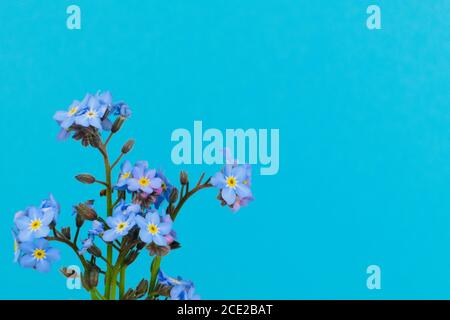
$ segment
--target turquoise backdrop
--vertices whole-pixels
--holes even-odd
[[[280,128],[280,172],[273,176],[260,176],[255,169],[253,188],[256,201],[236,214],[220,207],[214,190],[204,191],[186,205],[175,226],[183,247],[162,261],[165,272],[193,280],[203,299],[337,299],[450,298],[450,2],[445,0],[334,0],[174,0],[170,1],[6,0],[0,2],[0,93],[1,183],[0,266],[1,276],[0,299],[71,299],[90,298],[83,290],[69,290],[57,267],[78,263],[73,253],[60,244],[62,258],[48,275],[14,265],[11,232],[13,213],[30,205],[36,205],[51,191],[63,207],[60,226],[72,224],[71,205],[98,196],[99,187],[82,185],[72,178],[82,171],[102,176],[102,162],[99,154],[72,141],[56,142],[57,126],[52,119],[53,113],[90,92],[109,89],[118,100],[126,100],[135,114],[111,145],[116,151],[131,136],[137,141],[129,160],[146,159],[176,180],[179,170],[186,169],[193,178],[203,171],[213,174],[219,166],[175,166],[171,161],[171,132],[178,127],[192,129],[194,120],[202,120],[205,128]],[[71,3],[81,6],[82,30],[66,29],[66,9]],[[144,253],[130,271],[130,286],[149,274],[149,257]],[[366,9],[371,3],[381,6],[382,30],[368,30]],[[366,268],[374,263],[382,269],[382,290],[368,290]]]

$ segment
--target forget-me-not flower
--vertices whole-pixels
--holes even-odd
[[[35,269],[40,272],[46,272],[50,271],[52,262],[59,260],[60,254],[58,250],[50,247],[48,241],[44,239],[38,239],[28,242],[24,242],[20,244],[20,249],[24,254],[19,260],[19,262],[22,267]]]
[[[165,246],[169,243],[165,236],[171,232],[172,226],[172,221],[170,218],[164,217],[163,221],[161,221],[161,217],[157,211],[152,212],[148,212],[145,217],[139,216],[136,217],[136,222],[140,229],[139,236],[142,241],[148,244],[153,242],[159,246]]]
[[[25,212],[21,211],[16,214],[14,220],[15,225],[18,229],[18,238],[20,242],[29,241],[36,238],[41,238],[45,237],[49,234],[50,230],[49,225],[54,218],[54,214],[53,210],[48,210],[44,211],[41,209],[34,207],[28,207]]]

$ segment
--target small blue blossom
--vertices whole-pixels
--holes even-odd
[[[113,211],[113,216],[120,216],[129,217],[130,215],[134,216],[140,213],[141,212],[141,208],[139,205],[131,203],[126,203],[122,198],[119,203],[116,206]]]
[[[115,184],[116,189],[121,190],[125,190],[127,187],[127,182],[129,178],[130,178],[132,173],[133,167],[130,161],[126,159],[121,165],[121,170],[119,175],[119,179],[116,185]]]
[[[153,242],[159,246],[165,246],[169,243],[165,236],[169,234],[172,228],[172,221],[169,216],[165,215],[163,218],[163,221],[161,221],[161,217],[157,211],[147,213],[145,217],[139,216],[136,217],[136,222],[140,229],[139,236],[142,241],[148,244]]]
[[[184,280],[180,277],[175,278],[167,276],[162,270],[159,270],[157,279],[159,284],[166,286],[172,287],[170,291],[170,300],[199,300],[200,298],[199,294],[195,294],[195,287],[192,281]]]
[[[127,184],[128,190],[134,192],[141,191],[147,194],[151,194],[155,190],[161,188],[162,182],[160,178],[156,177],[156,170],[152,169],[148,169],[148,165],[145,161],[141,161],[136,164],[132,171],[132,177],[128,179]]]
[[[50,194],[48,199],[46,199],[41,202],[40,209],[44,212],[48,211],[52,211],[54,215],[53,221],[56,223],[60,212],[60,207],[59,203],[55,200],[52,194]]]
[[[82,248],[77,252],[82,255],[87,252],[87,251],[94,243],[93,239],[89,237],[88,238],[82,241]]]
[[[115,240],[120,237],[127,235],[129,231],[135,224],[135,216],[133,215],[125,216],[127,215],[115,215],[117,216],[108,217],[106,222],[110,229],[105,231],[102,236],[103,240],[107,242],[111,242]]]
[[[22,267],[35,269],[40,272],[46,272],[50,271],[52,262],[59,260],[60,254],[58,250],[50,247],[48,241],[44,239],[38,239],[28,242],[24,242],[20,244],[20,249],[24,254],[19,260],[19,262]]]
[[[170,294],[170,300],[199,300],[201,299],[199,295],[195,293],[195,289],[194,285],[188,287],[184,286],[175,286],[171,289]]]
[[[106,112],[107,108],[104,104],[101,104],[95,96],[90,96],[86,106],[81,114],[76,117],[75,123],[83,127],[87,127],[91,126],[96,128],[100,130],[102,129],[102,118]]]
[[[48,210],[44,211],[41,209],[34,207],[30,207],[25,210],[25,212],[21,211],[15,214],[14,222],[18,230],[18,238],[20,242],[30,241],[36,238],[41,238],[45,237],[49,234],[50,230],[49,225],[54,218],[54,214],[53,210]]]
[[[88,230],[88,236],[92,239],[93,239],[97,236],[98,236],[104,232],[104,224],[97,220],[93,220],[95,221],[92,221],[91,229]]]
[[[61,128],[67,132],[70,127],[75,123],[76,118],[84,112],[88,102],[92,96],[89,94],[87,94],[82,101],[75,100],[69,107],[67,111],[57,111],[53,117],[53,118],[61,127]]]
[[[221,197],[229,206],[233,206],[238,199],[244,199],[252,197],[252,193],[248,184],[249,181],[247,180],[249,176],[248,171],[248,167],[243,165],[232,166],[231,164],[227,164],[222,171],[215,174],[211,179],[211,184],[221,190]]]
[[[164,200],[168,201],[173,189],[173,186],[164,174],[160,171],[156,172],[156,177],[160,178],[162,181],[161,188],[161,192],[154,204],[156,209],[159,209],[160,206]]]

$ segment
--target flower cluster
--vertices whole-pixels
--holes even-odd
[[[91,145],[95,147],[99,145],[99,133],[102,131],[118,131],[126,118],[130,117],[131,111],[127,104],[120,102],[114,103],[110,92],[99,93],[95,94],[87,94],[81,101],[76,100],[71,103],[66,111],[60,111],[56,112],[53,118],[59,125],[61,129],[57,137],[62,140],[67,139],[73,131],[73,138],[77,140],[81,140],[84,146]],[[117,117],[113,123],[113,117]]]
[[[163,286],[168,287],[169,291],[170,300],[200,300],[200,296],[195,293],[195,287],[192,281],[184,280],[180,277],[174,278],[168,276],[160,269],[158,275],[158,280],[159,284]]]
[[[251,190],[251,166],[246,164],[242,165],[234,164],[226,164],[222,170],[214,175],[211,179],[211,184],[220,189],[220,192],[218,198],[222,203],[223,205],[227,205],[235,212],[239,210],[242,206],[246,206],[253,198]]]
[[[45,238],[49,235],[51,227],[55,224],[59,214],[59,205],[55,200],[51,194],[49,199],[43,200],[39,207],[32,206],[16,213],[14,219],[14,223],[15,227],[12,231],[14,239],[14,261],[27,268],[33,268],[41,272],[46,272],[50,270],[51,262],[55,261],[59,259],[59,251],[49,246],[48,242]]]
[[[75,252],[84,268],[81,277],[83,286],[91,295],[92,299],[116,299],[118,294],[119,299],[156,299],[166,297],[172,300],[195,300],[200,298],[195,292],[194,284],[190,281],[169,277],[160,270],[161,259],[174,249],[180,248],[173,226],[174,221],[187,200],[201,190],[213,187],[220,189],[218,197],[222,204],[236,211],[253,200],[251,189],[251,166],[235,164],[226,165],[222,170],[204,181],[205,175],[203,173],[196,183],[190,183],[188,174],[182,170],[179,177],[180,188],[175,187],[163,172],[150,168],[147,161],[139,161],[133,164],[128,159],[122,162],[116,183],[112,182],[115,168],[124,156],[130,152],[134,145],[134,140],[128,140],[123,146],[120,154],[115,161],[110,161],[108,150],[109,141],[131,115],[130,107],[124,102],[114,103],[110,92],[87,94],[83,100],[73,102],[66,111],[59,111],[53,116],[60,127],[59,139],[65,139],[71,136],[76,140],[80,140],[84,146],[91,146],[101,152],[105,169],[104,182],[87,173],[78,174],[75,178],[81,183],[101,185],[100,196],[106,199],[105,215],[98,214],[94,206],[94,200],[89,200],[73,206],[76,230],[73,235],[69,226],[57,229],[60,207],[52,195],[38,206],[28,208],[15,214],[12,233],[14,240],[14,261],[27,268],[32,268],[42,272],[49,271],[53,262],[59,259],[59,251],[49,246],[49,241],[56,241],[66,244]],[[133,263],[144,247],[152,258],[150,279],[142,279],[136,288],[125,289],[125,272],[128,266]],[[86,238],[79,239],[87,222],[91,222]],[[96,241],[103,242],[108,250],[102,252]],[[73,276],[67,272],[67,268],[62,268],[62,273],[66,276]],[[102,138],[102,132],[109,132],[107,139]],[[100,293],[98,288],[99,284],[104,287],[104,293]],[[103,274],[105,281],[98,281]]]

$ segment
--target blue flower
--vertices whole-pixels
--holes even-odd
[[[29,241],[36,238],[41,238],[45,237],[49,234],[50,230],[49,225],[54,218],[54,210],[44,210],[34,207],[30,207],[23,211],[16,213],[14,220],[14,222],[19,231],[18,236],[19,241],[22,242]]]
[[[170,294],[170,300],[199,300],[201,299],[199,295],[195,293],[195,289],[194,285],[188,287],[179,285],[181,286],[175,286],[171,289]]]
[[[103,233],[104,231],[104,224],[97,220],[93,220],[95,221],[92,221],[91,229],[88,230],[88,235],[92,240],[97,236]]]
[[[14,248],[14,257],[13,262],[15,263],[17,262],[19,258],[21,253],[20,250],[20,244],[17,237],[17,233],[13,230],[12,229],[12,233],[14,244],[13,242]]]
[[[216,173],[211,179],[211,184],[217,188],[221,189],[221,196],[226,203],[230,206],[234,205],[237,199],[243,199],[253,197],[249,186],[248,185],[248,167],[243,165],[233,166],[229,164],[224,167],[223,171]]]
[[[165,236],[169,234],[172,228],[172,220],[166,215],[161,223],[161,217],[157,211],[153,211],[146,214],[145,218],[141,216],[136,216],[136,222],[140,229],[139,236],[142,241],[148,244],[153,242],[159,246],[165,246],[169,243]]]
[[[148,169],[148,163],[140,161],[136,164],[132,171],[132,177],[128,179],[127,184],[128,190],[133,192],[140,191],[150,194],[156,189],[161,188],[162,183],[161,179],[156,177],[156,170],[152,169]]]
[[[106,222],[110,229],[105,231],[102,236],[103,240],[107,242],[111,242],[115,240],[120,237],[127,235],[129,231],[135,224],[135,216],[133,215],[125,216],[127,215],[115,215],[117,216],[108,217]]]
[[[87,252],[87,251],[94,243],[92,238],[90,237],[88,237],[88,238],[82,241],[82,248],[77,252],[82,255]]]
[[[102,129],[102,119],[107,109],[105,105],[100,103],[98,99],[94,96],[90,96],[88,100],[87,105],[84,109],[81,114],[76,117],[75,123],[83,127],[87,127],[91,126],[96,128],[100,130]]]
[[[160,178],[162,181],[161,188],[161,192],[157,199],[156,198],[155,207],[158,210],[161,204],[164,200],[168,201],[173,189],[173,186],[166,177],[161,171],[157,171],[156,177]]]
[[[24,254],[19,260],[19,262],[22,267],[35,269],[40,272],[46,272],[50,271],[52,262],[59,260],[60,254],[58,250],[50,247],[48,241],[44,239],[38,239],[31,242],[25,242],[21,243],[20,248]]]
[[[120,216],[129,217],[130,215],[134,216],[141,212],[141,208],[139,205],[130,203],[128,205],[122,198],[119,203],[116,206],[113,211],[113,216]]]
[[[40,209],[44,212],[48,211],[52,211],[54,215],[53,221],[56,223],[60,212],[60,207],[59,203],[55,200],[52,194],[50,194],[48,199],[46,199],[41,202]]]
[[[82,101],[75,100],[69,107],[67,111],[57,111],[53,117],[61,127],[61,128],[67,132],[70,127],[75,123],[76,118],[84,112],[87,103],[91,96],[90,94],[87,94]]]
[[[133,167],[130,161],[126,159],[121,165],[121,171],[119,175],[119,179],[116,185],[115,184],[116,189],[121,190],[125,190],[127,187],[127,182],[129,178],[130,178],[132,173]]]
[[[158,283],[162,285],[172,287],[170,291],[170,300],[199,300],[200,296],[195,293],[195,287],[192,281],[184,280],[180,277],[174,278],[168,276],[161,270],[159,270],[158,275]]]

